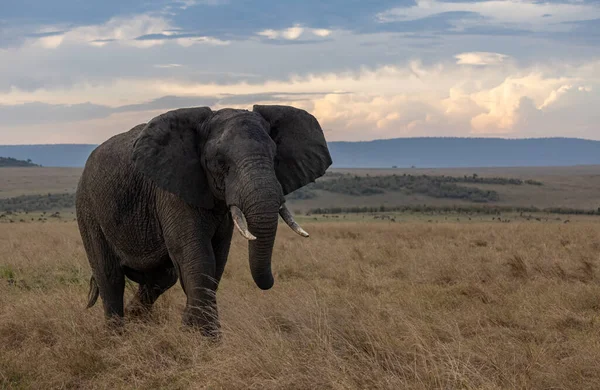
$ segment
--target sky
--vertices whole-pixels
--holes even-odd
[[[319,120],[328,141],[350,141],[425,136],[529,138],[534,137],[575,137],[600,140],[600,0],[368,0],[108,0],[89,2],[78,0],[0,1],[0,144],[98,143],[169,110],[183,107],[202,106],[251,109],[253,104],[285,104],[305,109]]]

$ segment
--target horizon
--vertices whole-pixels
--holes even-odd
[[[575,137],[562,136],[540,137],[515,138],[495,137],[478,137],[444,136],[416,136],[412,137],[406,137],[384,138],[368,140],[354,141],[348,141],[344,140],[332,141],[327,140],[327,143],[365,143],[382,141],[428,139],[433,139],[448,140],[452,139],[471,140],[510,141],[542,140],[573,140],[591,142],[600,142],[600,140]],[[40,143],[38,144],[0,144],[0,146],[6,147],[41,146],[88,146],[92,145],[97,146],[101,143]]]
[[[129,0],[124,4],[115,0],[94,4],[73,0],[31,1],[24,5],[17,2],[4,6],[0,21],[0,144],[97,144],[169,110],[189,106],[247,108],[253,104],[283,104],[305,109],[319,120],[328,141],[368,141],[384,139],[427,137],[507,138],[512,139],[561,137],[599,140],[600,106],[600,3],[590,0],[549,0],[542,3],[525,0],[382,0],[366,3],[340,1],[283,4],[270,0],[261,0],[250,5],[239,0]]]

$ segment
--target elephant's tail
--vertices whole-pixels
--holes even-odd
[[[96,302],[99,296],[99,289],[97,284],[93,276],[91,276],[90,281],[90,288],[88,294],[88,303],[86,308],[89,308],[93,306]]]

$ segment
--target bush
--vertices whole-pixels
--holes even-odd
[[[286,194],[286,199],[289,200],[300,200],[311,199],[316,197],[315,193],[309,189],[305,187],[302,187],[295,191],[287,195]]]
[[[305,187],[309,190],[314,189],[356,196],[367,196],[384,193],[385,191],[402,192],[409,194],[419,194],[439,198],[463,199],[481,203],[500,200],[497,191],[485,190],[474,187],[459,186],[455,183],[466,180],[447,176],[405,175],[371,176],[343,175],[331,176],[324,180],[320,180]],[[475,180],[485,180],[477,178]]]

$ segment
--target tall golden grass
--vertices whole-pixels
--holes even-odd
[[[159,299],[148,321],[127,322],[124,334],[113,334],[104,327],[101,304],[85,311],[89,270],[75,223],[0,224],[0,388],[15,389],[79,388],[84,389],[445,389],[600,389],[600,292],[598,268],[600,261],[600,224],[586,222],[566,224],[516,223],[512,224],[342,223],[305,224],[312,238],[302,240],[283,225],[278,234],[274,256],[275,287],[265,292],[254,286],[248,269],[246,245],[237,234],[218,296],[224,340],[212,345],[197,333],[180,328],[180,320],[185,298],[178,284]],[[135,287],[132,283],[127,290],[128,297]]]

